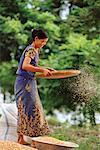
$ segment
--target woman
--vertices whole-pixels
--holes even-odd
[[[27,46],[22,55],[20,59],[19,66],[18,65],[17,75],[14,88],[16,101],[18,109],[18,126],[17,130],[18,134],[18,143],[23,144],[27,144],[24,140],[23,135],[28,135],[26,136],[34,137],[48,134],[50,132],[49,127],[44,115],[43,110],[39,97],[38,93],[37,88],[35,77],[35,72],[40,72],[44,73],[45,76],[51,75],[53,69],[47,69],[38,66],[39,53],[39,49],[41,48],[47,43],[48,39],[48,38],[45,32],[41,29],[34,29],[32,32],[32,41],[31,45]]]

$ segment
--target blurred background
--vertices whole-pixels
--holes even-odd
[[[0,103],[4,104],[15,103],[14,90],[14,83],[16,76],[16,72],[21,55],[26,46],[30,43],[31,39],[31,30],[35,28],[43,28],[47,32],[49,39],[48,43],[45,47],[41,49],[40,55],[39,66],[51,67],[58,70],[73,69],[80,69],[81,73],[79,76],[65,79],[50,80],[42,79],[37,79],[38,87],[39,92],[41,99],[48,121],[50,125],[54,131],[51,135],[57,138],[64,140],[70,140],[76,142],[80,145],[79,150],[87,149],[85,150],[99,149],[100,144],[98,140],[100,136],[98,131],[100,126],[100,60],[100,0],[6,0],[1,0],[0,3]]]

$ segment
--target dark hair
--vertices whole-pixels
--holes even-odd
[[[36,29],[32,30],[32,40],[35,40],[36,35],[39,39],[43,39],[48,38],[47,34],[42,30],[44,29]]]

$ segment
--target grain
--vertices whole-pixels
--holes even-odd
[[[0,141],[0,150],[37,150],[37,149],[29,147],[30,146],[24,146],[15,142],[7,141]]]

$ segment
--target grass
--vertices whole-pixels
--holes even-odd
[[[66,124],[61,124],[57,125],[56,123],[56,126],[52,125],[51,126],[52,130],[53,128],[53,132],[49,135],[51,136],[61,140],[74,142],[75,143],[79,145],[79,148],[76,148],[76,150],[100,150],[100,136],[99,131],[100,125],[98,125],[94,127],[82,127],[74,126],[68,127],[66,126],[67,122]]]

